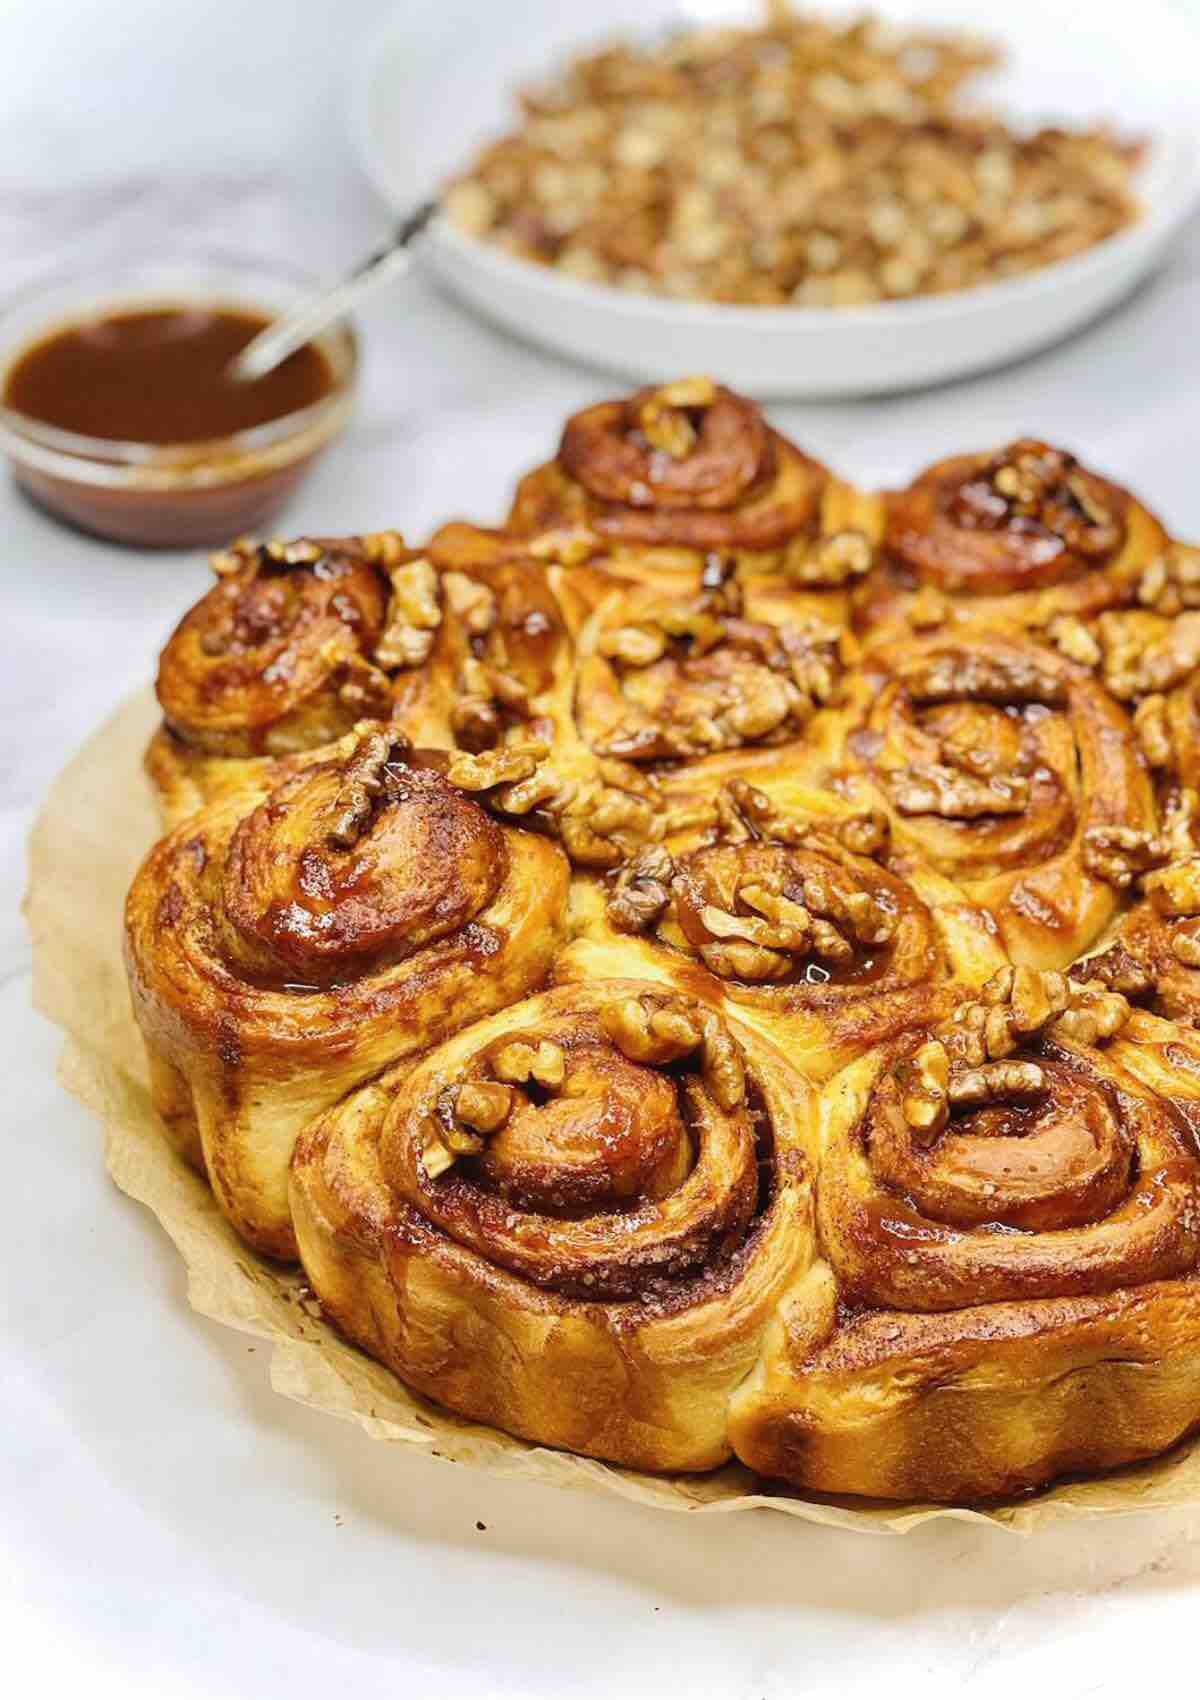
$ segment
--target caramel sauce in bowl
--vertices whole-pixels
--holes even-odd
[[[220,544],[239,533],[258,530],[278,511],[350,414],[357,371],[357,340],[348,325],[332,326],[263,379],[240,384],[224,375],[229,361],[273,318],[315,287],[314,281],[272,264],[208,257],[194,261],[148,261],[52,279],[11,305],[0,320],[0,443],[19,483],[40,506],[84,531],[145,547]]]

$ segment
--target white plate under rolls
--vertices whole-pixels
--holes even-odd
[[[422,245],[425,258],[448,288],[471,308],[518,335],[589,364],[647,381],[701,370],[758,397],[852,396],[911,388],[1002,365],[1065,336],[1128,294],[1157,266],[1197,202],[1200,185],[1200,33],[1166,0],[1004,0],[885,0],[873,9],[888,20],[968,29],[1005,41],[1011,63],[979,86],[989,102],[1025,121],[1080,123],[1108,120],[1151,143],[1139,185],[1145,213],[1137,224],[1084,253],[1018,278],[947,295],[842,309],[734,306],[672,301],[593,285],[515,258],[438,220]],[[351,121],[358,154],[370,178],[395,212],[408,210],[514,121],[512,90],[584,45],[612,35],[656,32],[687,21],[753,17],[755,8],[693,0],[407,0],[366,46],[352,84]]]

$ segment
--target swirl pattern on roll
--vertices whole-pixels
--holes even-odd
[[[136,1013],[171,1114],[193,1120],[218,1197],[246,1238],[277,1255],[295,1254],[286,1202],[286,1163],[296,1132],[306,1118],[367,1076],[540,982],[562,936],[567,882],[565,860],[552,843],[501,825],[436,769],[445,757],[418,755],[393,729],[366,723],[317,761],[289,774],[272,789],[211,805],[159,843],[134,880],[127,906],[127,956]]]
[[[824,467],[767,425],[757,405],[702,376],[636,392],[628,398],[597,404],[570,418],[564,430],[557,459],[522,478],[506,525],[511,534],[526,538],[547,558],[569,565],[595,555],[659,588],[670,588],[678,573],[690,574],[706,556],[726,557],[750,580],[765,573],[801,590],[837,592],[869,570],[882,521],[877,502],[831,476]]]
[[[930,627],[963,619],[983,621],[1001,618],[1028,627],[1046,628],[1057,616],[1087,617],[1135,602],[1140,578],[1168,545],[1160,522],[1127,492],[1081,464],[1070,452],[1034,439],[1019,439],[992,454],[956,455],[931,466],[905,489],[891,494],[879,567],[857,592],[856,618],[863,632],[887,632],[899,622]]]
[[[1157,814],[1154,796],[1130,721],[1116,702],[1084,669],[1017,632],[964,630],[960,633],[910,640],[870,652],[848,689],[847,706],[825,718],[816,741],[825,749],[823,773],[854,805],[874,804],[887,812],[897,840],[991,911],[1012,959],[1037,967],[1066,967],[1095,939],[1120,906],[1120,891],[1107,876],[1102,850],[1105,833],[1114,826],[1155,831]]]
[[[562,988],[516,1005],[449,1040],[412,1068],[393,1071],[317,1122],[297,1152],[292,1201],[305,1261],[340,1326],[421,1388],[466,1413],[555,1444],[661,1467],[704,1468],[729,1455],[725,1428],[728,1393],[753,1362],[762,1325],[780,1294],[806,1273],[811,1259],[811,1105],[778,1054],[704,1005],[641,982],[625,980]],[[364,1306],[359,1275],[365,1262],[401,1304]]]
[[[1200,1058],[1168,1023],[1131,1013],[1125,1000],[1097,983],[1011,968],[937,1028],[920,1030],[851,1064],[827,1090],[817,1212],[819,1237],[838,1299],[814,1345],[811,1305],[789,1317],[734,1402],[733,1433],[738,1452],[756,1467],[822,1490],[947,1499],[1015,1492],[1088,1461],[1122,1462],[1162,1449],[1194,1424],[1200,1239],[1200,1162],[1196,1138]]]

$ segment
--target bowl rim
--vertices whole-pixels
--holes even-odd
[[[333,379],[330,390],[315,401],[259,425],[218,437],[159,444],[93,436],[61,429],[4,404],[3,397],[8,375],[23,353],[60,328],[120,306],[195,300],[243,307],[255,305],[252,282],[242,292],[237,279],[272,278],[302,291],[319,289],[320,280],[288,260],[240,252],[216,246],[183,247],[166,252],[150,247],[114,257],[44,269],[0,299],[0,446],[11,458],[33,462],[42,470],[80,481],[155,485],[226,482],[250,476],[255,459],[286,460],[311,437],[327,439],[345,419],[359,380],[360,342],[351,318],[341,318],[320,334],[334,352],[329,361]],[[138,283],[139,274],[174,267],[226,276],[228,285],[213,288]],[[12,322],[49,292],[79,290],[79,306],[51,306],[39,324],[13,335]],[[92,279],[101,286],[94,294],[85,293]]]

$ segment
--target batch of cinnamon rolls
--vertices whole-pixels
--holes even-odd
[[[330,1322],[424,1396],[530,1441],[645,1470],[706,1471],[732,1459],[808,1493],[974,1502],[1155,1455],[1200,1423],[1200,554],[1175,541],[1136,498],[1060,449],[1032,439],[939,462],[895,493],[856,490],[769,426],[753,403],[697,377],[588,408],[567,421],[556,459],[524,476],[501,529],[450,523],[419,549],[395,533],[230,546],[160,658],[161,725],[146,758],[167,829],[136,876],[126,908],[128,973],[166,1137],[206,1175],[222,1212],[256,1252],[301,1264]]]

